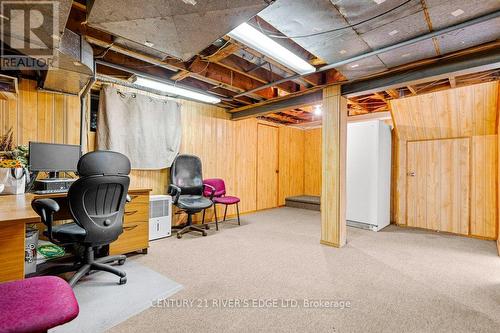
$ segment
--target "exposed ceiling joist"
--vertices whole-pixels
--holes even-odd
[[[348,122],[358,122],[372,120],[381,120],[392,119],[389,111],[384,111],[386,112],[374,112],[362,115],[358,115],[350,116],[348,118]]]
[[[189,71],[185,70],[181,70],[169,78],[174,81],[179,81],[184,79],[190,76],[192,74]]]
[[[495,48],[478,54],[473,57],[469,55],[445,59],[425,67],[415,69],[411,71],[386,74],[370,79],[349,83],[342,85],[342,94],[350,97],[362,95],[400,87],[406,84],[414,85],[434,80],[445,79],[451,76],[464,75],[477,72],[500,68],[500,47]]]
[[[450,86],[451,88],[455,88],[456,86],[456,80],[454,76],[451,76],[447,79],[449,79]]]
[[[400,97],[398,91],[397,91],[394,89],[387,89],[385,90],[388,95],[391,96],[392,99],[398,99]]]
[[[311,92],[296,94],[295,96],[283,98],[278,98],[273,100],[231,110],[231,119],[238,120],[269,114],[285,110],[289,110],[298,108],[309,105],[321,103],[323,94],[321,89],[317,89]]]
[[[407,89],[411,92],[412,95],[417,95],[417,90],[411,85],[407,85]]]
[[[224,59],[230,55],[234,53],[241,48],[241,45],[230,43],[229,45],[217,51],[213,54],[208,56],[206,60],[210,61],[211,62],[218,62]]]

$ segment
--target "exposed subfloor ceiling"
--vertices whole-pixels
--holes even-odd
[[[215,41],[240,24],[247,21],[267,6],[266,0],[240,0],[232,1],[222,0],[200,1],[162,0],[141,1],[131,0],[120,1],[118,6],[115,0],[95,0],[88,17],[89,26],[103,30],[137,44],[147,46],[152,49],[187,61]]]
[[[351,100],[349,107],[351,114],[385,111],[381,98],[359,99],[377,93],[384,99],[394,98],[384,90],[375,90],[362,83],[386,76],[413,77],[430,65],[445,69],[448,60],[458,58],[481,59],[490,54],[490,66],[476,71],[494,70],[498,68],[500,52],[500,0],[475,1],[453,0],[448,1],[428,0],[260,0],[244,1],[156,0],[145,2],[125,0],[118,7],[115,1],[105,0],[85,1],[73,1],[66,28],[84,37],[92,46],[99,77],[106,76],[112,80],[120,79],[129,84],[139,76],[152,78],[219,98],[219,105],[232,113],[235,120],[246,116],[247,108],[259,108],[264,103],[275,103],[301,95],[313,94],[328,85],[341,84],[345,87],[363,87]],[[266,54],[231,38],[227,33],[242,22],[248,23],[316,68],[316,72],[300,76],[284,63],[280,63]],[[300,123],[317,121],[310,103],[275,111],[276,117],[281,123]],[[411,89],[424,90],[420,84],[427,82],[412,83]],[[396,93],[411,94],[410,88],[402,88]],[[445,88],[444,81],[436,85]],[[446,28],[446,33],[435,31]]]
[[[500,9],[500,1],[494,0],[475,1],[461,0],[448,1],[432,0],[394,0],[378,1],[356,0],[311,0],[307,1],[287,0],[278,0],[258,15],[282,33],[282,37],[288,37],[308,51],[324,60],[328,64],[333,63],[404,41],[435,30],[445,28]],[[469,47],[492,41],[500,37],[500,17],[414,44],[341,66],[337,69],[349,79],[356,79],[407,63],[445,54]]]

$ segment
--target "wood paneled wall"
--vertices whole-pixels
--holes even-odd
[[[251,212],[256,210],[257,158],[256,142],[257,138],[257,119],[250,119],[236,122],[229,119],[229,115],[224,109],[211,105],[184,100],[180,100],[182,107],[181,115],[182,137],[180,152],[197,155],[203,161],[203,178],[224,178],[228,194],[241,197],[240,212]],[[160,170],[132,170],[131,177],[131,187],[152,189],[152,194],[165,194],[169,181],[169,168]],[[165,98],[152,94],[124,87],[118,87],[124,91],[144,94],[157,98]],[[88,133],[89,151],[95,148],[95,133]],[[207,219],[212,219],[212,210],[208,214]],[[233,214],[233,208],[229,208],[228,214]]]
[[[78,96],[74,96],[50,93],[37,90],[35,81],[25,80],[20,80],[19,85],[19,93],[16,99],[0,100],[0,134],[4,134],[12,127],[14,134],[14,140],[16,145],[27,144],[31,141],[36,141],[56,143],[75,144],[80,144],[80,100]]]
[[[302,195],[304,194],[305,174],[305,131],[299,129],[283,126],[279,127],[279,195],[278,199],[280,207],[285,204],[285,198],[291,196]]]
[[[418,200],[409,187],[408,165],[409,161],[409,146],[414,142],[433,140],[437,143],[442,139],[466,140],[469,146],[468,155],[461,157],[470,161],[469,180],[460,184],[460,191],[467,191],[470,202],[467,235],[495,240],[498,236],[498,160],[498,82],[491,82],[390,101],[397,139],[395,148],[396,188],[393,217],[398,225],[411,225],[409,218],[411,214],[409,204]],[[429,151],[421,154],[418,158],[428,164],[438,155]],[[463,228],[458,231],[454,229],[449,231],[464,233]],[[432,201],[432,196],[420,199]],[[427,229],[437,229],[428,224]],[[439,191],[447,190],[440,187]]]
[[[277,207],[279,204],[278,199],[279,191],[279,128],[271,125],[258,123],[257,128],[257,142],[256,140],[257,149],[257,210],[273,208]]]
[[[470,204],[471,212],[470,217],[471,235],[493,239],[497,237],[498,220],[497,215],[497,188],[498,158],[497,135],[489,135],[485,136],[474,136],[471,140],[471,167],[472,171],[471,180],[471,193]]]
[[[321,169],[322,165],[321,156],[321,148],[322,132],[321,128],[317,128],[313,129],[305,130],[304,137],[305,146],[304,151],[304,194],[309,195],[320,196],[321,194],[322,179],[321,175],[322,173]]]
[[[417,141],[410,141],[407,145],[407,161],[409,177],[407,179],[407,195],[408,199],[407,220],[408,226],[455,233],[469,235],[469,215],[470,145],[469,138],[452,139]]]
[[[224,109],[210,105],[188,101],[182,101],[182,138],[180,152],[197,155],[202,159],[204,178],[224,178],[229,195],[241,197],[240,213],[250,212],[258,210],[257,203],[258,188],[263,180],[257,178],[258,166],[258,156],[257,152],[258,142],[257,128],[259,123],[274,127],[278,133],[278,142],[276,154],[279,158],[278,168],[279,172],[279,182],[277,188],[279,201],[277,205],[284,205],[284,197],[304,194],[304,131],[298,129],[260,122],[256,119],[250,119],[238,121],[231,121]],[[132,170],[131,186],[153,188],[152,194],[160,194],[165,193],[169,178],[169,170]],[[262,145],[269,149],[275,149],[264,141]],[[233,207],[229,209],[228,214],[234,215]],[[88,141],[93,145],[94,140],[91,136]],[[208,212],[208,219],[212,218],[212,212]],[[138,92],[134,90],[120,87],[124,90]]]
[[[426,140],[452,138],[497,134],[497,100],[498,82],[492,82],[431,93],[407,98],[391,100],[392,112],[399,139],[408,141],[417,140]]]

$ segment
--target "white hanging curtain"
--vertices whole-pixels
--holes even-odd
[[[172,100],[154,98],[145,95],[122,91],[113,86],[105,85],[101,91],[100,96],[97,130],[97,149],[102,150],[111,150],[120,152],[129,157],[133,169],[160,169],[170,167],[179,150],[181,141],[181,132],[180,103]]]

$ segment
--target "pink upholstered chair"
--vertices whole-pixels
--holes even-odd
[[[213,178],[215,179],[206,179],[202,182],[215,188],[215,192],[212,199],[213,203],[215,218],[216,226],[216,230],[218,230],[218,223],[216,207],[217,204],[221,204],[225,205],[224,217],[222,222],[226,221],[227,209],[229,205],[236,205],[237,213],[237,217],[238,225],[240,225],[239,206],[240,199],[238,197],[230,196],[226,196],[226,191],[225,184],[223,179]],[[208,197],[212,194],[207,188],[204,192],[204,196]]]
[[[52,328],[66,323],[77,317],[79,312],[79,307],[72,289],[68,283],[59,277],[51,276],[44,276],[42,277],[36,277],[10,282],[0,284],[0,332],[45,332]]]

